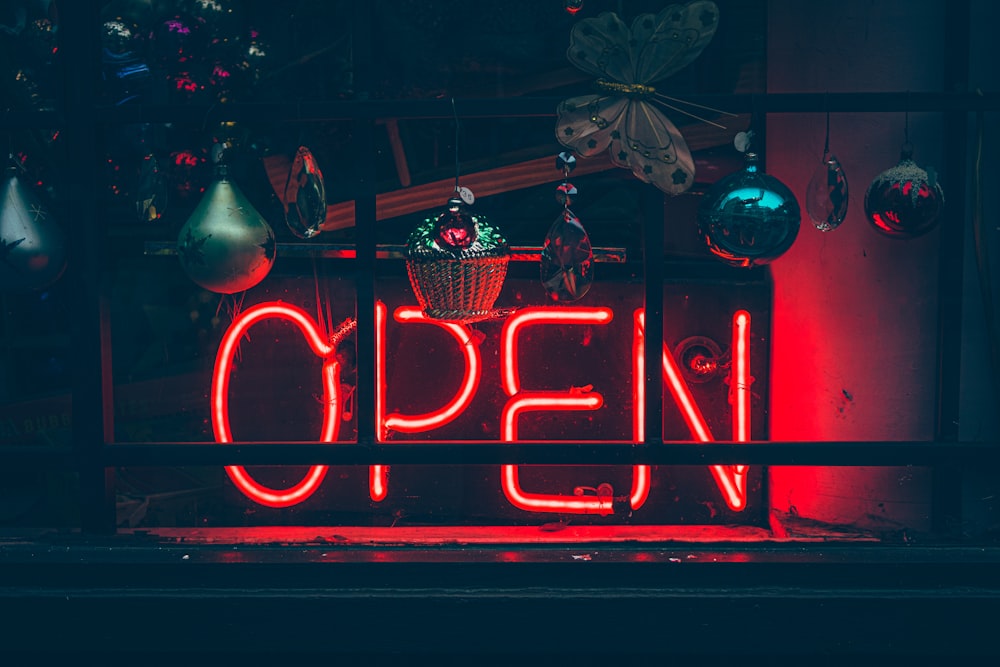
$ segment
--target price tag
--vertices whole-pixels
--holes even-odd
[[[458,187],[456,189],[460,197],[465,204],[470,206],[474,203],[475,199],[473,192],[469,189],[465,187]]]

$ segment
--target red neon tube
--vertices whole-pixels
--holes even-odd
[[[386,350],[385,346],[387,307],[379,301],[376,305],[377,344],[376,373],[377,377],[376,414],[379,441],[386,441],[389,431],[412,433],[429,431],[453,421],[470,405],[476,393],[481,375],[482,364],[480,351],[468,326],[456,323],[438,321],[427,317],[419,307],[399,307],[394,312],[394,320],[403,323],[421,323],[436,326],[447,332],[459,343],[465,365],[463,378],[456,394],[447,404],[437,410],[417,415],[407,415],[385,412],[387,384],[386,379]],[[369,474],[370,497],[377,502],[383,500],[387,495],[388,466],[376,465],[371,467]]]
[[[387,308],[380,300],[375,303],[376,335],[376,378],[375,417],[376,437],[378,441],[384,442],[387,435],[385,428],[385,365],[386,361],[385,346],[385,335]],[[369,492],[371,500],[379,502],[386,498],[388,490],[388,466],[376,464],[369,467]]]
[[[501,440],[508,442],[517,441],[517,419],[522,412],[549,410],[557,411],[596,410],[603,406],[603,397],[597,393],[523,391],[521,387],[517,351],[519,333],[522,327],[538,324],[568,325],[573,324],[607,324],[613,317],[613,310],[606,308],[525,308],[509,317],[503,328],[501,343],[501,371],[503,388],[510,398],[504,407],[501,420]],[[613,514],[613,498],[608,497],[529,493],[524,491],[519,484],[518,466],[505,464],[502,468],[502,487],[506,497],[515,506],[526,511]],[[640,507],[648,497],[650,481],[649,466],[634,466],[630,502],[633,509]]]
[[[583,513],[607,515],[613,513],[613,497],[603,498],[595,496],[573,496],[557,494],[525,493],[519,485],[518,465],[502,465],[502,485],[505,495],[512,504],[521,509],[540,512]],[[602,396],[595,393],[578,396],[546,392],[520,392],[518,396],[512,397],[504,407],[501,424],[503,442],[513,442],[517,440],[517,419],[522,412],[555,410],[566,411],[599,409],[603,404]]]
[[[229,386],[234,357],[241,339],[252,325],[267,319],[283,319],[299,327],[314,354],[322,358],[323,400],[324,409],[321,442],[332,442],[337,439],[340,418],[339,365],[336,360],[336,349],[323,339],[315,322],[300,308],[278,302],[267,302],[245,309],[232,323],[224,335],[216,359],[212,381],[212,424],[216,442],[229,443],[233,441],[229,417]],[[303,480],[288,489],[276,490],[260,484],[250,476],[242,466],[226,466],[226,472],[240,491],[259,504],[277,508],[288,507],[302,502],[312,495],[322,482],[328,470],[327,466],[317,465],[310,468]]]
[[[641,311],[636,311],[634,315],[633,338],[633,352],[632,356],[633,364],[633,441],[640,444],[645,440],[644,417],[645,360],[644,353],[644,330],[640,325]],[[650,466],[634,466],[633,485],[630,495],[630,502],[633,509],[640,507],[646,501],[650,488]]]
[[[394,317],[398,322],[417,322],[436,326],[446,331],[459,343],[465,365],[463,380],[458,391],[450,402],[436,410],[421,415],[404,415],[397,413],[391,413],[384,416],[384,428],[386,432],[391,430],[410,433],[429,431],[451,422],[469,406],[477,390],[481,374],[481,357],[479,349],[468,326],[462,324],[438,321],[427,317],[419,307],[402,307],[395,310]],[[380,399],[384,404],[385,385],[380,383]],[[384,342],[379,344],[380,352],[384,354]]]
[[[674,400],[679,408],[694,439],[701,442],[712,442],[714,438],[701,412],[680,372],[672,355],[664,343],[662,357],[664,378]],[[744,509],[746,504],[745,477],[736,474],[733,466],[711,465],[710,470],[728,506],[737,511]],[[643,383],[645,375],[636,375],[635,380],[637,384],[634,394],[637,402],[633,411],[636,421],[633,430],[644,435],[645,408]],[[638,309],[635,314],[635,322],[636,326],[633,344],[633,355],[644,359],[645,342],[644,335],[644,309]]]
[[[751,438],[750,421],[750,384],[752,380],[749,373],[749,358],[750,314],[744,310],[739,310],[733,316],[732,371],[733,376],[730,381],[730,389],[732,393],[734,413],[733,428],[733,440],[739,442],[749,442]],[[735,468],[736,475],[746,475],[747,466],[739,463]]]

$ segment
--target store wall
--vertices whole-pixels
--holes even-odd
[[[850,187],[850,208],[844,224],[829,233],[815,230],[807,216],[793,249],[772,264],[774,283],[770,436],[775,440],[931,440],[935,433],[939,229],[915,240],[893,240],[877,233],[864,216],[864,190],[876,175],[898,162],[907,114],[901,113],[836,113],[830,117],[830,148],[843,164]],[[809,3],[777,0],[769,1],[768,93],[940,91],[943,83],[945,3],[853,0],[835,3]],[[769,483],[771,511],[874,530],[918,532],[931,529],[931,471],[905,468],[784,468],[772,468]],[[804,206],[807,184],[823,155],[826,114],[770,114],[767,125],[766,170],[789,185]],[[918,164],[938,167],[943,160],[941,114],[910,113],[909,134]],[[957,196],[962,186],[941,172],[946,195]]]

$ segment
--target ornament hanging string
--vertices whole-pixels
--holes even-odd
[[[460,192],[460,186],[459,182],[460,172],[459,147],[460,131],[459,121],[454,96],[450,100],[453,114],[454,136],[454,153],[455,175],[455,192]]]
[[[912,156],[913,148],[910,142],[909,129],[909,117],[910,95],[909,91],[906,92],[906,103],[904,111],[904,143],[902,152],[907,159]]]
[[[828,103],[828,92],[824,98],[824,105],[826,108],[826,120],[825,139],[823,156],[825,162],[829,154],[830,125],[830,113]]]

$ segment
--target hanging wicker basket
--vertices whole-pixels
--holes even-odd
[[[496,317],[500,313],[494,305],[502,290],[510,257],[509,246],[501,234],[481,216],[470,216],[474,226],[474,241],[466,248],[449,247],[439,240],[440,215],[427,219],[413,231],[408,241],[406,266],[411,285],[424,313],[432,319],[467,323]]]

